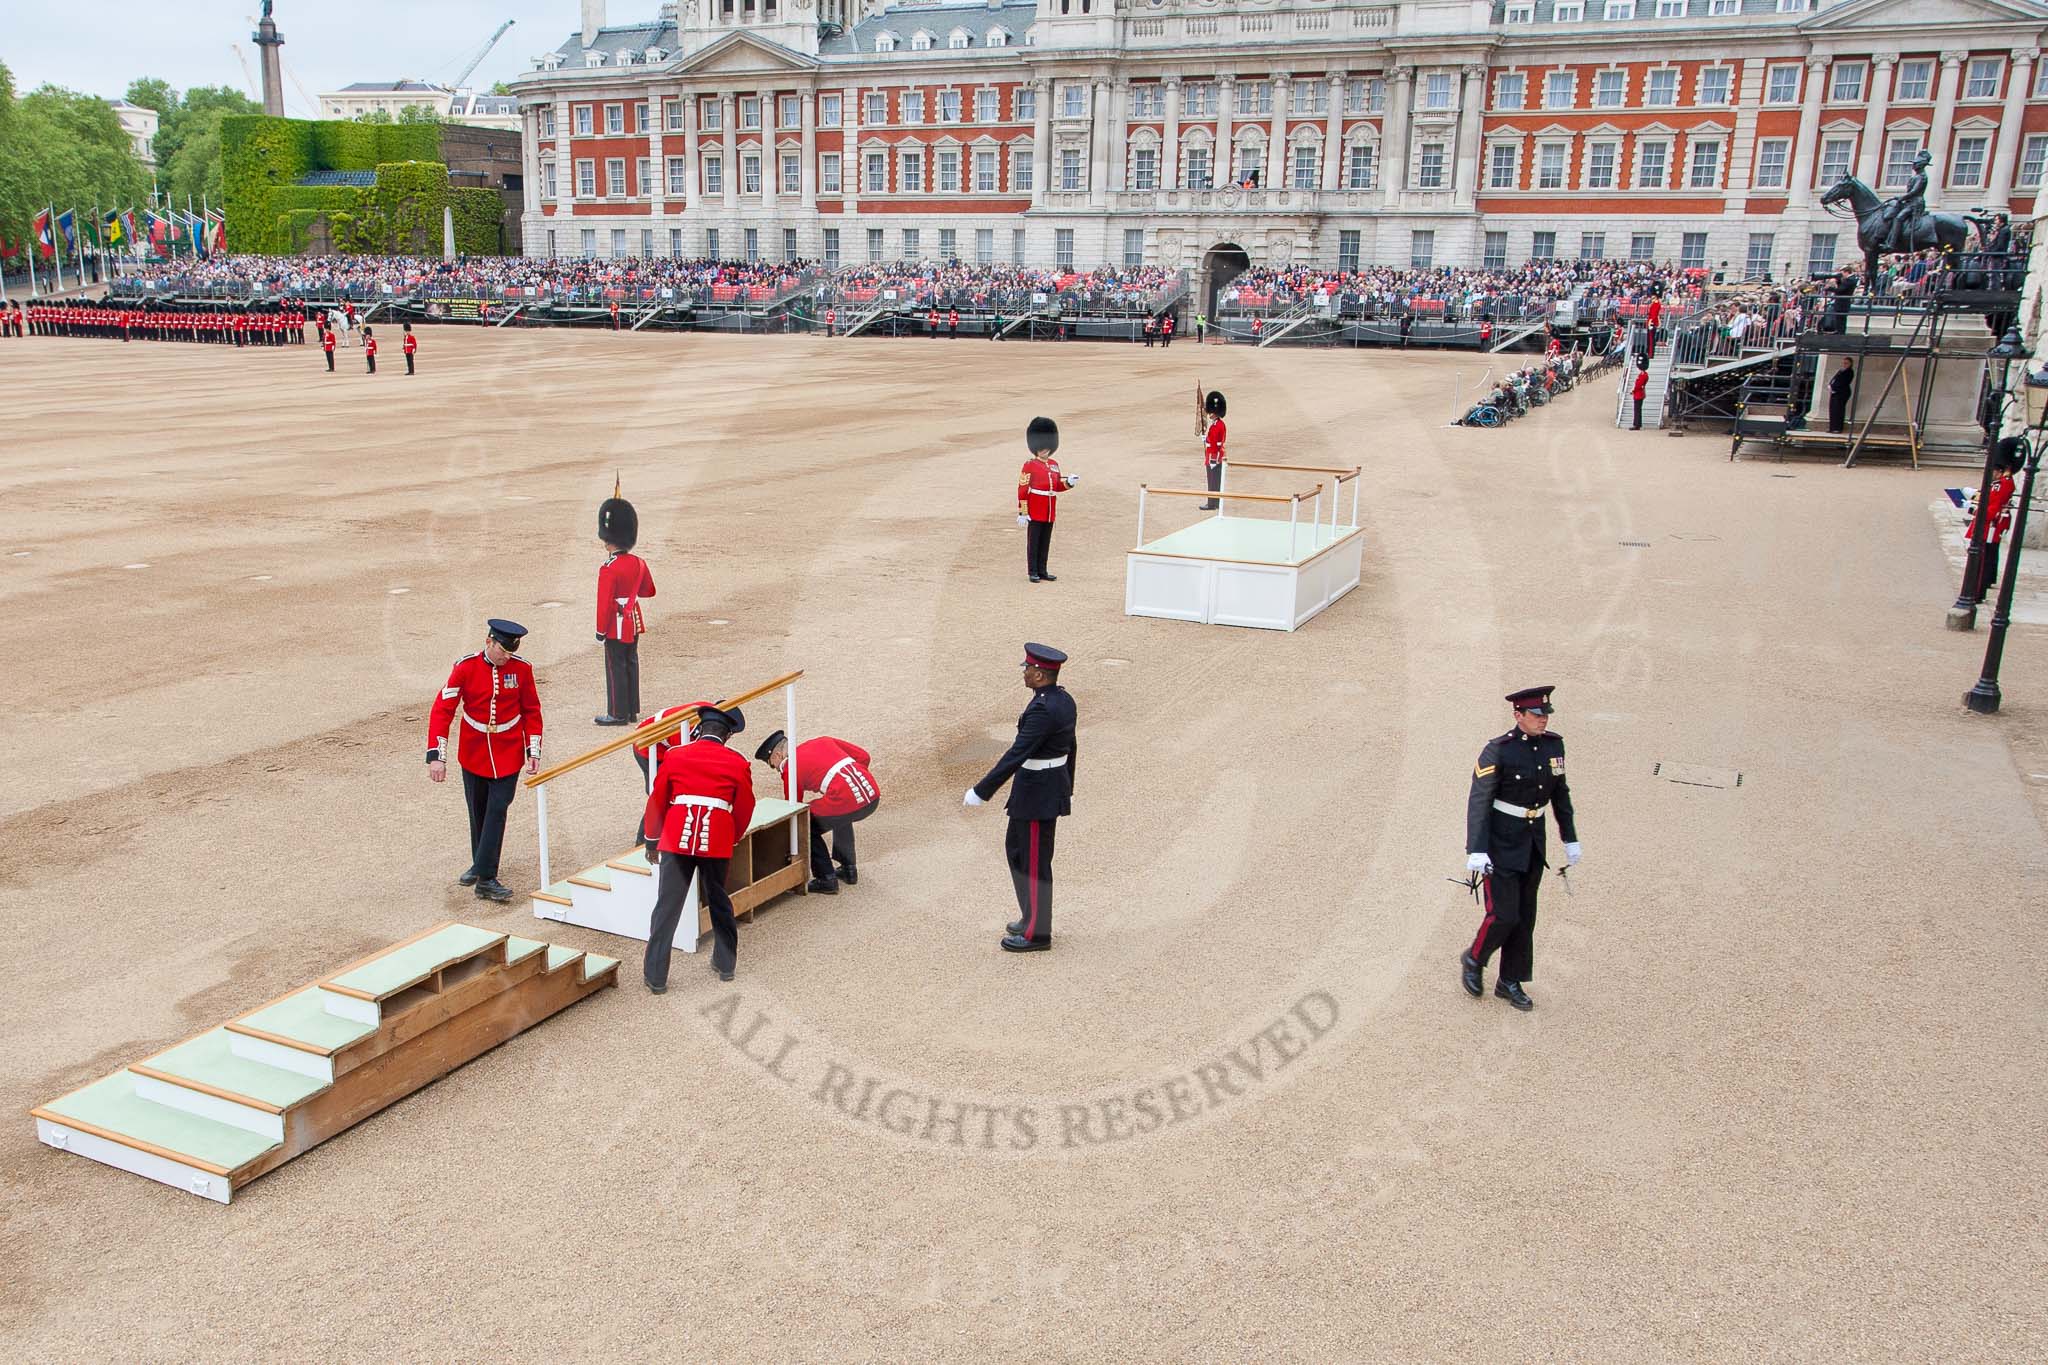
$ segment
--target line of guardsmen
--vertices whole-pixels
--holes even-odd
[[[22,310],[28,335],[91,339],[174,341],[242,346],[278,346],[304,344],[307,317],[295,307],[196,311],[123,306],[107,302],[80,301],[66,304],[33,304]]]

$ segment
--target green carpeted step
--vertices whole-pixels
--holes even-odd
[[[577,874],[569,879],[572,885],[592,889],[611,890],[611,870],[601,864]]]
[[[275,1141],[240,1128],[195,1116],[142,1098],[135,1093],[136,1077],[125,1069],[40,1108],[36,1114],[60,1122],[67,1119],[118,1138],[128,1138],[217,1171],[234,1172],[278,1145]]]
[[[223,1028],[218,1028],[137,1064],[155,1071],[286,1109],[329,1087],[326,1082],[234,1055],[230,1049],[230,1034]]]
[[[306,988],[234,1021],[256,1031],[292,1040],[330,1055],[375,1032],[376,1025],[343,1019],[326,1011],[319,987]]]
[[[558,945],[549,945],[544,971],[551,973],[572,962],[582,955],[580,951]]]
[[[518,963],[547,946],[541,941],[512,936],[507,939],[506,949],[508,965]]]
[[[569,881],[563,879],[545,888],[545,894],[559,898],[565,902],[573,901],[573,887]]]
[[[582,980],[587,981],[618,965],[618,959],[585,953]]]
[[[506,937],[503,933],[454,923],[398,947],[333,979],[327,983],[382,1000],[428,977],[445,965],[469,957]]]
[[[631,851],[608,861],[621,868],[630,868],[650,873],[654,870],[647,859],[643,845],[636,845]]]
[[[765,797],[757,800],[755,809],[748,831],[750,833],[787,817],[802,808],[803,803],[795,803],[782,799]]]

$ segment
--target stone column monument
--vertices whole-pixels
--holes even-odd
[[[284,114],[280,49],[284,41],[278,31],[272,15],[272,0],[263,0],[260,21],[252,39],[259,49],[262,73],[262,92],[264,112],[269,116],[280,117]]]

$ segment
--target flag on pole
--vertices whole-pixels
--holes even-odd
[[[33,235],[39,253],[46,258],[54,254],[54,240],[51,228],[52,211],[48,207],[33,218]]]
[[[207,256],[206,231],[203,222],[187,214],[186,225],[187,234],[196,260]]]
[[[65,247],[75,259],[78,253],[75,210],[68,210],[56,217],[56,225]]]
[[[162,256],[169,255],[169,225],[166,219],[153,210],[145,210],[148,240],[153,253]]]
[[[105,244],[111,249],[125,247],[128,243],[128,237],[124,229],[123,216],[119,211],[113,211],[106,214],[102,227],[102,233]]]

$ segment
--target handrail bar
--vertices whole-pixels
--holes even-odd
[[[697,712],[693,707],[674,714],[649,721],[628,733],[525,779],[523,786],[533,789],[567,773],[628,746],[647,747],[678,732],[683,726],[696,718]],[[796,681],[803,676],[803,670],[797,670],[728,700],[714,703],[720,710],[737,707]]]
[[[1164,488],[1141,484],[1141,490],[1154,494],[1197,497],[1208,499],[1214,498],[1279,503],[1287,503],[1312,496],[1318,490],[1314,488],[1291,494],[1237,493],[1204,489]]]
[[[1284,470],[1342,475],[1347,478],[1359,476],[1363,466],[1341,467],[1331,467],[1229,460],[1230,464],[1238,468],[1247,469]]]

